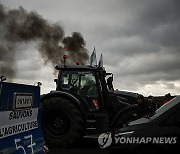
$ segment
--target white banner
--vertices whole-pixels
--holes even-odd
[[[37,128],[38,128],[38,123],[37,119],[38,113],[38,108],[34,108],[26,110],[6,111],[0,112],[0,139],[5,137],[13,135],[27,131]]]

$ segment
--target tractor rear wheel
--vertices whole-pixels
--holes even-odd
[[[42,102],[42,128],[45,141],[49,148],[50,147],[65,147],[73,143],[82,136],[83,128],[83,122],[82,115],[78,109],[73,103],[73,102],[67,99],[63,98],[54,97],[52,98],[46,99],[46,100]]]

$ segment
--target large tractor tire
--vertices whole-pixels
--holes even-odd
[[[71,144],[73,143],[81,137],[82,137],[83,127],[83,120],[82,115],[78,109],[73,103],[73,102],[67,99],[63,98],[54,97],[52,98],[46,99],[46,100],[42,102],[42,128],[45,141],[49,148],[54,147],[66,147]]]

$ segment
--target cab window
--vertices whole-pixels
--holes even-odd
[[[60,84],[60,88],[61,90],[69,92],[73,94],[79,95],[79,96],[84,98],[88,103],[90,108],[90,110],[95,111],[99,110],[99,98],[98,89],[96,81],[95,75],[93,72],[89,71],[77,72],[79,71],[63,71],[65,72],[61,72]]]

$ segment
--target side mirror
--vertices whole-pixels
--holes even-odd
[[[114,91],[113,85],[112,81],[113,83],[113,77],[109,77],[107,80],[107,84],[109,89],[110,90]]]

